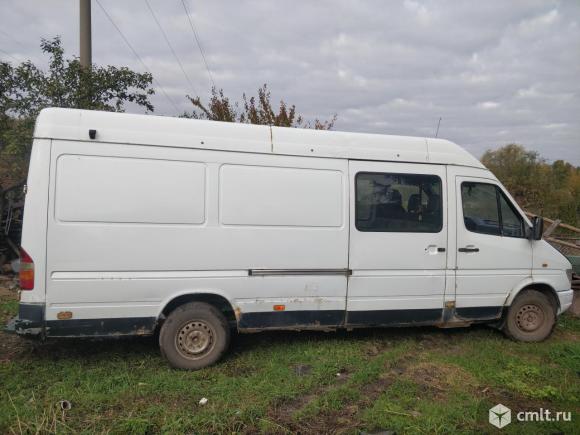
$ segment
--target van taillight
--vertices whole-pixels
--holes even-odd
[[[23,248],[20,248],[20,273],[19,271],[20,285],[22,290],[32,290],[34,287],[34,263],[32,259]]]

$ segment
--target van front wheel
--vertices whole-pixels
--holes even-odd
[[[200,302],[193,302],[182,305],[171,312],[163,324],[160,333],[159,340],[161,352],[173,367],[180,369],[193,370],[204,368],[218,361],[228,348],[230,340],[230,330],[226,318],[217,308],[209,304]]]
[[[545,340],[551,333],[555,325],[556,315],[554,306],[545,294],[535,290],[527,290],[518,295],[509,308],[503,330],[511,338],[519,341],[532,342],[537,342]]]

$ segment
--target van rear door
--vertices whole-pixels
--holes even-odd
[[[353,272],[348,285],[347,308],[347,325],[379,325],[432,323],[441,321],[446,282],[447,240],[446,166],[417,164],[358,161],[349,161],[349,167],[351,196],[350,213],[350,224],[351,228],[349,266]]]

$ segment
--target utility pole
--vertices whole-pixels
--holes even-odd
[[[92,64],[92,48],[91,25],[91,0],[80,0],[80,63],[83,68],[90,69]]]

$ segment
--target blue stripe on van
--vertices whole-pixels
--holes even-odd
[[[46,335],[52,337],[112,337],[121,336],[150,335],[154,332],[157,322],[156,317],[139,317],[135,318],[119,318],[97,319],[84,319],[54,320],[46,321]]]
[[[423,325],[436,323],[442,321],[443,310],[441,309],[416,309],[394,310],[380,310],[358,311],[348,311],[347,326],[385,326],[408,325]]]
[[[238,323],[239,329],[257,329],[303,327],[307,328],[328,327],[339,327],[344,325],[345,310],[310,310],[308,311],[278,311],[242,313],[241,317]]]
[[[238,324],[240,330],[254,330],[287,328],[306,329],[316,329],[349,327],[398,326],[428,325],[441,323],[443,318],[443,309],[410,309],[406,310],[389,310],[349,311],[345,320],[345,310],[328,310],[252,312],[242,314]],[[52,337],[108,337],[138,335],[152,335],[157,325],[157,319],[152,317],[130,318],[86,319],[54,320],[46,321],[46,335]],[[472,321],[484,321],[498,318],[501,314],[503,307],[474,307],[456,309],[457,317]]]

